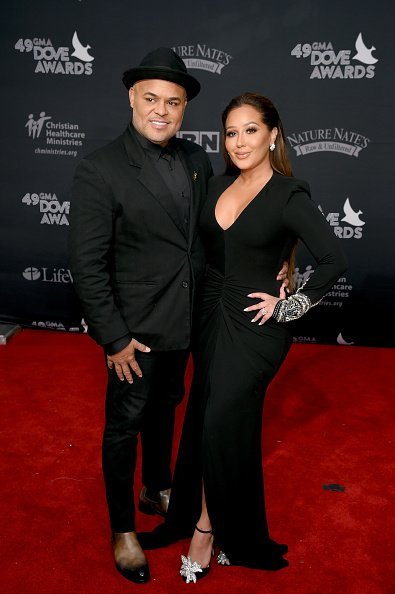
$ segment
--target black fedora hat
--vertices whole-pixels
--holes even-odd
[[[122,81],[128,90],[136,82],[140,80],[153,79],[157,79],[166,80],[177,84],[185,88],[188,100],[192,99],[200,92],[200,85],[199,81],[189,74],[183,60],[170,48],[162,47],[152,51],[145,56],[138,67],[127,70],[123,75]]]

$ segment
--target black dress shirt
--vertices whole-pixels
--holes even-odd
[[[134,128],[133,132],[145,152],[147,158],[149,158],[161,176],[169,191],[177,207],[180,221],[186,235],[188,235],[189,225],[189,216],[191,197],[191,191],[188,177],[179,154],[177,144],[174,139],[170,139],[166,147],[162,147],[158,144],[153,143],[149,140],[140,134]]]

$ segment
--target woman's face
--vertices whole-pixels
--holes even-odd
[[[277,127],[270,131],[266,125],[262,121],[261,114],[253,107],[249,105],[243,105],[243,106],[232,110],[228,115],[225,126],[225,147],[233,163],[241,170],[248,170],[259,166],[269,160],[269,146],[275,141],[277,134]]]

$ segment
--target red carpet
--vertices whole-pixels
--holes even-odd
[[[7,593],[118,593],[140,590],[147,593],[203,592],[286,594],[389,594],[395,592],[390,528],[393,518],[390,503],[394,493],[393,458],[391,454],[391,408],[395,392],[395,351],[388,349],[295,345],[267,397],[264,428],[264,442],[267,506],[273,538],[288,543],[290,567],[277,573],[214,566],[209,576],[197,585],[184,585],[178,575],[180,553],[187,551],[187,541],[148,554],[152,577],[150,584],[138,586],[124,580],[113,567],[100,464],[100,453],[105,377],[101,352],[87,336],[24,330],[7,347],[0,347],[1,441],[1,591]],[[139,529],[149,529],[157,523],[157,519],[138,514]],[[345,492],[335,492],[322,489],[326,484],[337,484],[345,487]],[[184,406],[179,409],[179,429]]]

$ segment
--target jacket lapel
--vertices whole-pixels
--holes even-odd
[[[196,228],[199,211],[200,201],[200,192],[201,186],[199,178],[198,169],[191,159],[180,147],[178,153],[185,169],[189,182],[191,199],[190,206],[189,229],[189,233],[188,242],[190,246],[192,243]]]
[[[138,180],[143,184],[163,208],[173,221],[185,239],[185,232],[183,229],[178,210],[176,205],[171,195],[171,193],[164,181],[149,159],[146,159],[141,170]]]
[[[125,145],[130,165],[138,167],[141,169],[138,180],[150,193],[153,197],[161,206],[165,210],[185,239],[185,232],[181,223],[176,205],[169,190],[158,172],[149,159],[145,155],[144,151],[138,141],[134,138],[129,129],[127,129],[124,136]]]

